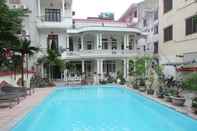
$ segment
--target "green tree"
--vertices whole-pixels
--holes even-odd
[[[24,86],[24,60],[26,56],[26,63],[28,66],[28,56],[30,56],[35,55],[33,54],[39,51],[39,48],[37,48],[33,46],[31,46],[31,41],[26,39],[23,40],[20,40],[16,43],[14,48],[13,49],[14,51],[20,53],[21,61],[21,65],[20,63],[21,67],[21,72],[22,86]]]
[[[42,63],[47,65],[48,75],[48,79],[51,81],[53,78],[54,70],[53,68],[55,67],[60,68],[61,71],[63,71],[65,67],[64,61],[60,59],[58,54],[55,50],[49,49],[47,51],[47,56],[45,56],[39,59],[38,62],[40,64]]]
[[[6,1],[4,0],[0,0],[0,64],[1,68],[4,64],[4,66],[8,66],[9,63],[7,59],[3,54],[4,54],[4,50],[9,48],[13,48],[13,47],[18,39],[17,33],[22,31],[22,22],[24,17],[25,17],[27,13],[28,12],[21,9],[8,9],[10,8],[6,5]]]

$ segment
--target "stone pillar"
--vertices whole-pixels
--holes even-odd
[[[97,33],[96,38],[97,50],[101,50],[102,48],[102,33]]]
[[[84,50],[84,36],[82,34],[81,39],[81,50]]]
[[[100,74],[100,61],[101,60],[97,59],[97,74]]]
[[[66,50],[69,51],[69,35],[66,35]]]
[[[128,49],[129,43],[129,36],[130,35],[126,34],[124,36],[124,49]]]
[[[64,3],[65,5],[65,0],[62,0],[62,19],[64,19],[65,13],[65,8]]]
[[[40,0],[37,0],[38,13],[38,17],[41,17],[41,7]]]
[[[45,76],[44,68],[44,64],[41,64],[41,77],[44,78]]]
[[[68,81],[67,74],[67,73],[68,72],[66,68],[64,71],[64,81]]]
[[[126,67],[127,65],[126,70],[127,68],[126,74],[127,72],[126,81],[128,79],[129,75],[129,60],[127,58],[126,63],[127,61]]]
[[[82,73],[86,72],[85,71],[85,62],[86,61],[82,60]]]
[[[124,78],[127,79],[127,59],[122,60],[124,61],[123,64],[124,62],[123,66],[124,70],[123,68],[124,71],[123,74],[124,72]]]
[[[102,50],[102,33],[100,33],[100,50]]]
[[[103,75],[103,59],[101,59],[100,62],[100,70],[101,78],[102,80],[104,76]]]

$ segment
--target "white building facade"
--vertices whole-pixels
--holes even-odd
[[[195,0],[160,0],[159,3],[159,18],[160,22],[159,24],[160,36],[159,34],[160,42],[160,46],[159,48],[161,64],[176,63],[181,63],[194,61],[197,53],[197,1]],[[168,75],[175,75],[176,71],[174,66],[165,66],[164,72]]]
[[[24,29],[26,33],[30,38],[33,46],[36,46],[43,50],[34,58],[38,58],[46,55],[46,49],[52,49],[57,51],[60,53],[60,57],[67,63],[71,63],[76,67],[71,71],[66,70],[59,75],[58,78],[66,80],[71,79],[80,79],[82,74],[85,74],[86,78],[92,80],[96,77],[100,79],[104,79],[106,75],[109,75],[116,78],[117,72],[122,72],[126,80],[128,76],[129,60],[130,59],[137,56],[141,56],[145,55],[143,51],[137,50],[138,40],[145,36],[142,30],[132,26],[129,26],[128,22],[121,22],[112,20],[96,19],[73,19],[72,0],[9,0],[8,3],[10,7],[15,8],[26,8],[30,10],[29,16],[25,18],[24,25]],[[40,72],[44,78],[46,75],[46,71],[43,64],[43,67]],[[36,65],[36,59],[32,59],[33,63],[32,66]]]
[[[127,10],[121,17],[119,20],[119,21],[124,22],[128,22],[130,26],[132,26],[136,27],[140,29],[147,34],[147,37],[145,38],[140,39],[138,42],[138,49],[142,51],[149,52],[151,52],[155,54],[158,54],[159,40],[159,26],[158,13],[158,9],[159,5],[158,4],[158,0],[143,0],[145,1],[136,4],[132,4]]]

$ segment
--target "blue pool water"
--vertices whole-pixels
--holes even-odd
[[[14,131],[197,131],[197,121],[190,118],[158,103],[155,102],[127,89],[120,88],[110,85],[102,86],[102,88],[98,88],[98,86],[89,86],[81,88],[58,88],[50,95],[46,99],[42,104],[37,107],[30,113],[11,130]]]

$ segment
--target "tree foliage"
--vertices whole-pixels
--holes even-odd
[[[22,28],[22,23],[23,19],[27,12],[21,9],[8,9],[10,8],[6,5],[6,1],[5,0],[1,0],[0,3],[0,66],[7,65],[5,66],[9,66],[6,64],[9,63],[5,57],[4,54],[5,49],[9,49],[8,48],[12,49],[14,48],[16,43],[19,39],[17,35],[17,33],[21,32]]]

